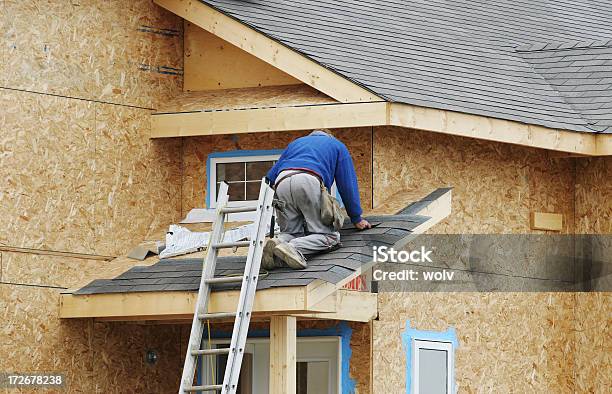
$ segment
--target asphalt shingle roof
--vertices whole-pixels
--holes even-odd
[[[612,31],[612,6],[607,0],[461,0],[346,0],[204,0],[203,2],[265,34],[390,101],[475,114],[556,128],[587,132],[609,132],[612,118],[609,78]],[[582,48],[574,48],[581,41]]]
[[[261,275],[258,285],[258,290],[276,287],[304,286],[318,279],[334,284],[350,276],[359,269],[366,269],[372,265],[372,246],[390,246],[410,236],[414,228],[426,221],[428,217],[402,213],[397,215],[371,216],[366,218],[376,227],[358,232],[349,222],[341,231],[341,247],[331,252],[313,256],[308,259],[308,267],[303,270],[294,270],[287,268],[271,270],[267,276]],[[151,266],[137,266],[112,279],[97,279],[72,294],[77,295],[161,291],[197,291],[200,283],[203,259],[187,258],[183,259],[163,259]],[[218,258],[215,276],[243,275],[246,256],[231,256]],[[233,289],[240,286],[233,284],[214,286],[213,291]]]

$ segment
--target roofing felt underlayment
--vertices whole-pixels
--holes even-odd
[[[294,0],[204,0],[203,2],[255,29],[390,101],[486,116],[555,128],[586,132],[612,132],[612,8],[607,0],[574,0],[554,1],[542,0],[467,0],[457,1],[435,0],[352,0],[344,1]]]

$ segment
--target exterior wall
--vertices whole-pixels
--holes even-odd
[[[144,348],[179,346],[177,329],[170,326],[153,327],[82,321],[59,321],[57,309],[60,291],[86,282],[100,275],[119,272],[128,267],[95,258],[73,258],[38,254],[40,249],[100,255],[117,255],[159,227],[180,218],[180,140],[152,141],[148,139],[151,108],[164,97],[179,92],[182,86],[182,21],[146,0],[120,1],[85,0],[36,2],[0,1],[0,20],[4,35],[0,55],[0,227],[0,245],[31,249],[29,254],[0,251],[0,309],[2,313],[0,360],[0,371],[30,372],[53,371],[66,373],[69,392],[125,392],[126,387],[146,384],[148,388],[139,392],[156,392],[155,383],[165,382],[165,374],[179,371],[180,367],[167,368],[171,360],[162,360],[155,366],[144,365]],[[176,69],[175,73],[164,74],[162,66]]]
[[[576,366],[579,373],[576,377],[576,389],[580,392],[598,392],[612,385],[610,367],[611,342],[612,332],[610,326],[610,318],[612,314],[612,295],[608,292],[598,292],[596,293],[576,293]],[[576,207],[577,232],[581,234],[612,234],[612,157],[603,157],[599,158],[577,158]],[[610,237],[600,238],[599,247],[600,255],[612,256],[612,244]],[[602,281],[607,281],[608,285],[612,279],[611,266],[604,266],[600,275]],[[601,282],[593,284],[595,290],[601,289]]]
[[[379,319],[373,322],[373,393],[405,393],[406,360],[400,337],[408,320],[418,329],[440,331],[455,327],[460,345],[456,352],[456,379],[459,392],[603,392],[609,385],[609,330],[606,322],[610,313],[608,293],[380,293],[379,298]],[[443,186],[453,186],[452,215],[433,229],[434,233],[535,233],[529,227],[529,212],[538,211],[564,213],[564,233],[599,231],[606,232],[611,206],[609,159],[554,159],[540,150],[397,128],[376,128],[374,134],[374,204],[379,204],[395,192],[406,188],[428,190]]]

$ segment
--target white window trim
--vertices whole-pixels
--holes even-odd
[[[324,336],[322,337],[298,337],[297,340],[299,343],[318,342],[316,343],[329,342],[337,343],[337,374],[336,378],[337,382],[336,393],[342,393],[342,379],[341,375],[342,371],[342,349],[341,338],[336,336]],[[313,362],[327,361],[329,364],[329,376],[332,377],[332,363],[333,359],[329,357],[297,357],[296,362]],[[253,344],[260,343],[265,343],[269,344],[270,340],[269,338],[248,338],[244,353],[253,353],[254,349]],[[209,343],[213,346],[230,344],[230,338],[224,339],[211,339]],[[207,357],[203,357],[202,368],[207,371],[210,367],[211,358]],[[330,378],[329,387],[329,391],[332,391],[334,382]],[[253,385],[255,385],[256,376],[253,376]],[[265,377],[269,379],[269,376]]]
[[[453,345],[451,342],[437,341],[417,339],[412,339],[412,346],[412,390],[413,394],[418,394],[420,389],[419,374],[420,365],[419,354],[419,350],[424,349],[447,351],[447,393],[451,394],[453,389],[454,375],[454,368]]]
[[[250,155],[246,156],[242,155],[222,157],[216,157],[210,158],[210,169],[209,173],[210,177],[207,191],[210,193],[210,208],[212,209],[216,208],[217,190],[217,182],[216,165],[220,163],[252,162],[265,161],[276,161],[280,158],[280,154],[274,154],[270,155]],[[257,200],[248,200],[246,201],[233,201],[228,203],[228,206],[254,206],[257,204]]]

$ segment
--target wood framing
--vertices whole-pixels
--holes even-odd
[[[60,294],[60,318],[96,318],[102,320],[124,321],[143,320],[191,320],[195,306],[197,292],[185,291],[168,291],[164,292],[117,293],[84,295],[75,295],[70,293]],[[364,321],[377,314],[377,306],[370,293],[342,291],[330,291],[325,298],[317,300],[316,304],[308,301],[308,293],[314,289],[307,286],[297,286],[262,290],[257,292],[253,311],[256,316],[281,314],[332,319],[342,316],[343,320],[354,321]],[[210,312],[227,312],[235,310],[239,293],[238,291],[212,292],[209,307]],[[362,305],[360,310],[355,310],[355,305]]]
[[[320,128],[359,127],[377,125],[385,125],[387,121],[386,109],[388,105],[383,102],[373,103],[327,104],[320,105],[254,109],[166,114],[156,114],[152,115],[151,138],[244,133],[298,130]]]
[[[224,89],[300,84],[300,81],[280,70],[209,32],[187,21],[184,30],[184,76],[183,91],[190,91],[215,90]]]
[[[387,125],[507,143],[580,155],[595,156],[605,156],[612,155],[612,134],[592,134],[553,129],[511,121],[396,103],[376,102],[372,103],[346,103],[279,107],[215,111],[207,111],[152,114],[151,138],[190,136],[297,130],[320,128],[334,128],[380,126]]]
[[[296,361],[297,339],[297,331],[296,318],[291,316],[272,316],[270,324],[270,361],[269,392],[272,394],[296,394]]]
[[[378,96],[331,71],[291,49],[273,40],[251,28],[199,1],[181,0],[155,0],[155,3],[207,31],[234,45],[297,79],[342,102],[365,102],[380,100]]]

